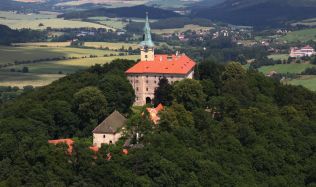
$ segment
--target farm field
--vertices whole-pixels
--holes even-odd
[[[91,21],[99,23],[103,25],[105,25],[114,29],[123,29],[127,24],[127,22],[125,22],[121,19],[115,18],[99,17],[89,17],[89,22],[91,19]]]
[[[153,29],[152,32],[156,34],[170,34],[178,32],[184,32],[188,30],[198,31],[199,30],[209,30],[214,28],[210,27],[204,27],[196,25],[193,25],[189,24],[191,25],[186,25],[182,28],[168,29]]]
[[[306,42],[312,40],[316,41],[316,28],[311,28],[313,29],[305,29],[288,33],[288,34],[280,38],[281,41],[292,42]]]
[[[86,22],[78,20],[66,20],[58,18],[57,19],[57,14],[52,13],[48,12],[42,12],[39,14],[20,14],[12,12],[4,11],[0,11],[0,24],[6,25],[13,29],[20,29],[27,28],[37,30],[42,30],[47,28],[48,27],[60,29],[58,28],[80,28],[84,27],[101,28],[112,29],[109,27],[107,27],[103,25],[94,23]],[[45,26],[40,26],[40,24],[42,24]]]
[[[269,55],[268,58],[270,58],[274,60],[286,60],[290,57],[289,56],[288,54],[275,54],[273,55]]]
[[[82,59],[78,59],[57,61],[53,61],[37,63],[29,64],[23,64],[0,69],[0,86],[17,86],[21,88],[24,86],[31,85],[35,87],[42,86],[49,84],[55,80],[59,79],[67,74],[76,72],[79,70],[85,69],[93,65],[98,64],[103,64],[108,63],[118,58],[137,60],[139,57],[139,55],[131,55],[129,56],[121,56],[103,57]],[[14,69],[17,71],[22,69],[24,67],[28,67],[29,73],[12,72],[9,70]]]
[[[11,44],[12,46],[19,47],[33,47],[31,46],[36,47],[69,47],[71,44],[71,42],[33,42],[35,43],[29,42],[31,43],[15,43]]]
[[[105,42],[85,42],[84,45],[86,47],[100,48],[104,48],[108,47],[110,50],[114,50],[121,49],[123,46],[125,49],[129,49],[127,48],[132,47],[132,49],[137,49],[139,47],[138,44],[134,43],[125,43],[121,42],[117,43]]]
[[[136,60],[140,57],[137,55],[129,55],[127,56],[122,56],[100,57],[96,58],[76,59],[67,60],[55,61],[50,61],[37,63],[25,64],[17,65],[4,68],[0,70],[9,72],[11,68],[12,69],[20,70],[24,67],[28,67],[30,73],[47,74],[55,74],[64,73],[68,74],[69,73],[73,73],[79,70],[87,68],[96,64],[103,64],[108,63],[114,60],[115,59],[121,58],[126,59]]]
[[[259,71],[265,74],[266,74],[272,71],[276,71],[278,73],[299,73],[303,72],[306,68],[311,67],[316,67],[316,65],[308,64],[276,64],[278,65],[268,66],[264,66],[259,68]]]
[[[74,48],[66,47],[40,47],[32,46],[20,47],[16,47],[0,46],[0,54],[1,58],[0,60],[0,64],[3,64],[14,63],[14,61],[20,61],[33,60],[51,58],[60,57],[58,58],[67,57],[82,57],[86,56],[87,57],[91,55],[101,56],[113,54],[119,54],[116,52],[107,50],[91,49]]]
[[[31,85],[35,87],[43,86],[47,85],[56,80],[65,76],[66,75],[58,74],[39,74],[25,73],[21,73],[15,72],[17,73],[9,72],[1,72],[0,70],[0,86],[16,86],[20,88],[22,88],[25,86]]]
[[[299,78],[288,81],[285,81],[286,84],[299,85],[301,85],[311,90],[316,91],[316,75],[304,75],[306,76],[302,76]]]

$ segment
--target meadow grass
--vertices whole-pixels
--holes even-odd
[[[31,46],[36,47],[69,47],[71,44],[71,42],[30,42],[28,43],[15,43],[11,44],[12,46],[21,47],[33,47]]]
[[[126,43],[120,42],[116,43],[108,42],[85,42],[84,45],[85,47],[102,48],[108,47],[109,49],[114,50],[121,49],[122,47],[122,45],[125,49],[129,49],[127,48],[132,47],[132,49],[137,49],[139,47],[138,44],[134,43]]]
[[[42,86],[49,84],[55,80],[59,79],[67,74],[76,72],[87,68],[93,65],[98,64],[105,64],[119,58],[124,59],[137,60],[139,57],[139,55],[131,55],[129,56],[122,56],[102,57],[96,58],[78,59],[57,61],[53,61],[37,63],[29,64],[23,64],[5,68],[0,69],[0,86],[15,86],[22,87],[27,85],[31,85],[35,87]],[[29,73],[10,72],[10,69],[20,70],[24,67],[28,67]]]
[[[268,58],[275,60],[286,60],[290,57],[289,56],[288,54],[272,54],[274,55],[269,55]]]
[[[316,91],[316,75],[303,75],[305,76],[300,76],[299,78],[283,82],[286,84],[297,85],[301,85],[311,90]]]
[[[31,85],[35,87],[44,86],[49,84],[54,81],[59,79],[60,78],[65,76],[66,75],[58,74],[36,74],[28,73],[8,72],[4,72],[0,71],[0,86],[19,86],[17,87],[22,88],[25,86]]]
[[[170,34],[178,32],[178,33],[180,32],[184,32],[190,30],[194,31],[203,30],[209,30],[214,28],[210,27],[204,27],[196,25],[188,24],[190,25],[186,25],[182,28],[165,29],[156,29],[152,30],[153,33],[158,34]]]
[[[311,28],[313,29],[305,29],[297,31],[290,32],[286,35],[280,38],[280,40],[290,42],[306,42],[312,40],[316,41],[316,28]]]
[[[303,72],[306,68],[311,67],[316,67],[316,65],[308,64],[275,64],[277,65],[267,66],[263,66],[259,68],[259,71],[265,74],[266,74],[272,71],[276,71],[278,73],[299,73]]]
[[[38,14],[33,13],[31,14],[23,14],[7,11],[0,11],[0,24],[6,25],[13,29],[21,29],[25,28],[37,30],[43,30],[47,28],[48,27],[60,29],[63,28],[102,28],[111,29],[111,28],[101,24],[86,22],[79,20],[65,20],[61,18],[57,18],[58,13],[48,12],[41,12]],[[45,26],[40,26],[40,24],[42,24]]]
[[[65,57],[69,58],[70,57],[88,57],[91,55],[101,56],[113,54],[118,54],[118,53],[114,51],[95,49],[74,48],[68,47],[40,47],[32,46],[20,47],[0,46],[0,64],[3,64],[14,63],[14,61],[19,61],[34,60],[50,58],[55,58],[59,57],[60,58]]]
[[[125,59],[136,60],[140,57],[137,55],[131,55],[127,56],[121,56],[101,57],[97,58],[75,59],[69,60],[53,61],[49,61],[45,62],[28,64],[24,64],[12,66],[5,68],[1,69],[4,71],[10,71],[10,69],[22,70],[23,67],[28,67],[30,73],[45,74],[53,74],[64,73],[68,74],[69,73],[73,73],[79,70],[85,69],[96,64],[105,64],[110,62],[114,60],[115,59],[120,59],[118,58]]]

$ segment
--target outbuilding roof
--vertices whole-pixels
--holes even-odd
[[[187,74],[195,67],[196,63],[186,55],[185,54],[179,55],[169,55],[164,54],[160,55],[155,55],[155,57],[153,61],[141,61],[136,64],[125,72],[128,74],[139,74],[148,73],[167,74],[181,74],[185,75]]]
[[[126,122],[126,118],[121,114],[117,111],[115,111],[111,114],[101,123],[91,132],[99,134],[108,133],[115,133],[124,126],[125,122]]]

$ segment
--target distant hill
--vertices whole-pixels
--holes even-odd
[[[215,6],[210,6],[206,8],[196,7],[192,10],[192,16],[197,17],[209,18],[210,19],[217,20],[234,24],[249,25],[260,27],[269,26],[277,26],[293,20],[297,20],[309,18],[316,17],[316,0],[301,0],[297,1],[293,0],[227,0],[223,3],[219,4]],[[204,3],[208,3],[206,2],[210,0],[205,0]]]
[[[39,41],[42,39],[44,39],[46,37],[43,33],[39,31],[35,31],[27,29],[19,30],[13,30],[7,26],[3,25],[0,24],[0,45],[8,45],[12,43],[18,42],[22,42]]]
[[[172,11],[162,9],[153,7],[149,7],[144,5],[141,5],[137,6],[130,7],[112,8],[103,8],[80,11],[68,13],[66,13],[58,16],[67,19],[73,19],[84,18],[100,16],[111,17],[124,17],[131,18],[129,17],[140,18],[144,18],[145,16],[145,12],[149,12],[150,14],[150,18],[153,19],[163,19],[173,17],[180,17],[180,15]]]

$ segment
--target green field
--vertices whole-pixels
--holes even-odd
[[[30,64],[23,64],[0,69],[0,86],[15,86],[22,87],[27,85],[31,85],[36,87],[39,86],[43,86],[49,84],[53,81],[58,79],[64,76],[69,73],[73,73],[79,70],[85,69],[93,65],[98,64],[103,64],[108,63],[118,58],[136,60],[140,57],[137,55],[131,55],[129,56],[124,56],[102,57],[96,58],[78,59],[57,61],[53,61],[45,62]],[[22,69],[24,67],[29,67],[29,73],[10,72],[11,69],[15,69],[17,71]]]
[[[189,24],[191,25],[186,25],[182,28],[166,29],[156,29],[152,30],[153,33],[158,34],[168,34],[184,32],[190,30],[194,31],[203,30],[209,30],[214,28],[210,27],[204,27],[196,25],[193,25]]]
[[[286,60],[290,57],[289,56],[288,54],[272,54],[274,55],[269,55],[268,58],[270,58],[274,60]]]
[[[23,86],[31,85],[35,87],[37,87],[47,85],[56,80],[66,75],[56,74],[42,74],[22,73],[2,72],[0,70],[0,86],[17,86],[21,88],[23,88]]]
[[[305,29],[288,33],[288,34],[280,38],[281,41],[292,42],[306,42],[312,40],[316,41],[316,28],[311,28],[313,29]]]
[[[96,22],[114,29],[122,29],[126,26],[128,22],[124,22],[122,19],[116,18],[99,17],[89,17],[89,21],[92,20],[90,21]]]
[[[299,73],[303,72],[306,68],[311,67],[316,67],[316,65],[308,64],[276,64],[278,65],[268,66],[264,66],[259,68],[259,71],[265,74],[266,74],[272,71],[276,71],[278,73]]]
[[[32,46],[20,47],[14,47],[0,46],[0,64],[4,64],[13,63],[14,61],[18,61],[33,60],[50,58],[57,57],[84,57],[84,56],[88,57],[91,55],[102,56],[112,54],[117,54],[117,52],[107,50],[93,49],[72,48],[70,47],[36,47]]]
[[[299,78],[288,81],[285,81],[286,84],[299,85],[301,85],[311,90],[316,91],[316,75],[305,75],[307,76],[302,76]]]
[[[17,29],[28,28],[38,30],[42,30],[48,28],[46,27],[57,28],[80,28],[84,27],[97,28],[103,28],[110,29],[110,27],[107,27],[103,25],[94,23],[86,22],[78,20],[66,20],[58,18],[56,13],[41,12],[40,14],[19,14],[14,12],[0,11],[0,24],[6,25],[13,29]],[[42,24],[45,26],[40,26],[38,25]]]
[[[126,43],[120,42],[116,43],[104,42],[85,42],[84,45],[86,47],[100,48],[104,48],[108,47],[110,50],[114,50],[121,49],[123,46],[125,49],[129,49],[127,48],[132,47],[132,49],[136,49],[140,46],[138,44],[134,43]]]
[[[9,72],[11,68],[12,69],[20,70],[24,67],[28,67],[30,73],[45,74],[58,74],[59,72],[66,73],[73,73],[79,70],[88,68],[89,67],[96,64],[104,64],[110,62],[115,59],[122,58],[127,59],[136,60],[140,57],[137,55],[130,55],[128,56],[123,56],[101,57],[95,58],[77,59],[67,60],[55,61],[51,61],[36,63],[28,64],[24,64],[12,66],[5,68],[0,69],[3,71]]]

